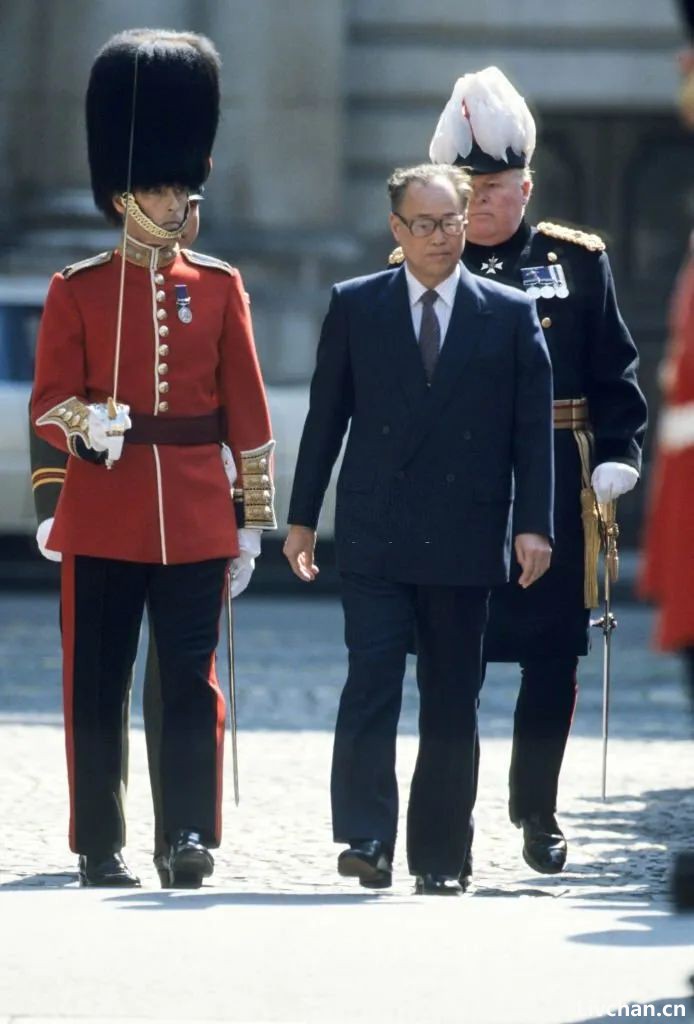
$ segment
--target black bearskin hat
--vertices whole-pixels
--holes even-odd
[[[131,190],[144,189],[167,184],[179,184],[198,191],[209,172],[209,161],[219,119],[219,55],[209,39],[195,33],[133,28],[112,37],[99,52],[92,67],[86,98],[87,139],[92,188],[96,205],[111,222],[118,223],[119,218],[112,204],[112,196],[127,190],[133,95],[135,102]],[[137,54],[137,69],[135,93],[133,87]]]

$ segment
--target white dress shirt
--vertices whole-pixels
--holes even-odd
[[[458,284],[461,274],[460,265],[458,262],[453,272],[434,289],[439,296],[433,304],[433,308],[439,322],[440,330],[440,345],[443,345],[450,320]],[[430,289],[419,281],[411,272],[409,268],[405,262],[405,271],[410,305],[410,309],[415,336],[419,338],[422,315],[422,308],[421,297]]]

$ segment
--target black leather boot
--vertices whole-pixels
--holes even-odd
[[[116,888],[137,887],[141,885],[140,879],[129,870],[120,852],[102,854],[80,854],[78,864],[80,886],[87,887],[111,887]]]
[[[532,869],[543,874],[559,874],[564,868],[567,856],[567,843],[554,814],[538,812],[521,819],[519,823],[524,835],[523,858]]]
[[[175,832],[172,839],[168,862],[169,876],[169,885],[173,888],[200,888],[203,878],[211,876],[214,869],[214,859],[206,846],[202,842],[200,832],[184,829],[180,829]]]

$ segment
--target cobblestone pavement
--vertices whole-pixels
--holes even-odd
[[[484,689],[482,705],[482,759],[475,856],[475,896],[520,895],[656,901],[665,896],[671,850],[691,845],[694,834],[694,750],[690,738],[691,725],[676,661],[649,653],[650,612],[633,604],[620,610],[614,665],[608,800],[600,801],[600,651],[596,648],[581,666],[581,697],[563,775],[559,812],[571,847],[567,871],[552,879],[531,873],[520,857],[520,834],[507,822],[506,785],[516,673],[513,666],[492,666]],[[335,849],[330,840],[328,784],[332,726],[344,671],[340,607],[336,600],[248,598],[238,602],[237,626],[242,804],[234,809],[227,783],[224,844],[218,854],[214,885],[245,892],[341,894],[354,889],[335,875]],[[0,809],[4,837],[0,854],[0,887],[74,886],[74,861],[65,840],[67,802],[60,707],[57,614],[55,595],[0,594]],[[156,878],[149,862],[151,821],[142,729],[134,726],[129,807],[129,863],[142,874],[144,885],[154,888]],[[398,766],[404,798],[416,751],[416,692],[410,671],[406,688]],[[394,890],[379,899],[400,898],[410,891],[402,849],[398,850]],[[136,691],[132,710],[137,715],[140,697]]]

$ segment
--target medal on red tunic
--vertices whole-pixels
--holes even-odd
[[[192,310],[190,308],[191,301],[186,284],[175,284],[177,313],[179,319],[182,323],[187,324],[191,322],[193,318]]]

